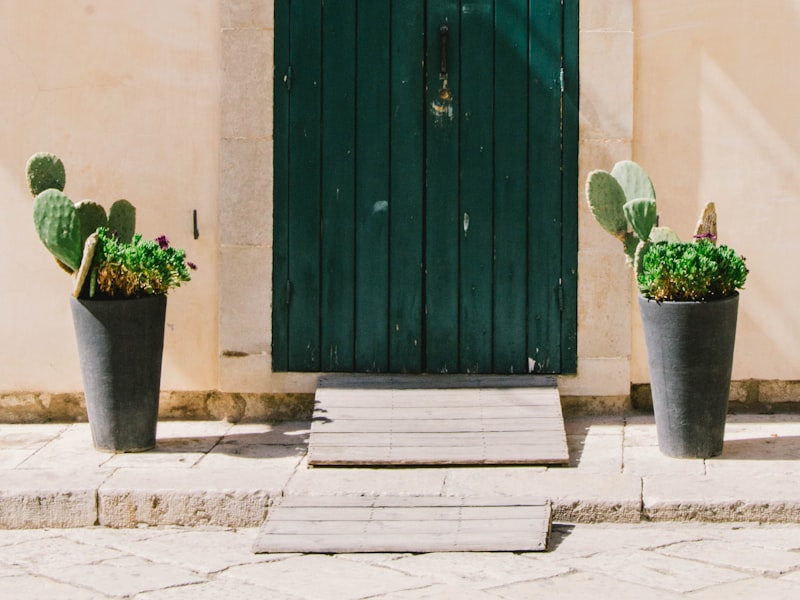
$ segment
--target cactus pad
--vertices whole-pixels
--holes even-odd
[[[633,265],[637,248],[641,240],[637,237],[635,233],[627,232],[625,239],[623,242],[624,250],[626,257],[626,261],[628,265]]]
[[[634,253],[633,268],[634,274],[637,280],[643,271],[643,258],[647,251],[654,244],[650,241],[641,241],[636,248]]]
[[[601,170],[591,172],[586,183],[586,197],[592,212],[597,220],[604,229],[619,239],[624,242],[627,230],[627,223],[623,209],[626,199],[625,192],[617,180],[608,172]]]
[[[673,243],[680,243],[680,239],[676,233],[670,228],[665,226],[655,227],[651,230],[649,238],[654,243],[666,242]]]
[[[26,172],[29,188],[33,196],[36,197],[42,192],[49,189],[55,189],[59,191],[63,191],[66,179],[64,166],[61,160],[57,156],[47,153],[35,153],[28,161],[26,165]]]
[[[41,240],[49,251],[60,261],[74,271],[78,269],[81,261],[82,253],[80,224],[77,210],[70,199],[63,193],[55,189],[48,189],[36,196],[34,204],[34,223]]]
[[[109,210],[108,223],[108,227],[117,233],[119,240],[124,243],[131,243],[135,230],[135,207],[126,200],[122,199],[113,203]]]
[[[88,200],[84,200],[76,204],[76,209],[79,217],[81,236],[81,247],[83,247],[88,237],[97,230],[98,227],[109,225],[105,210],[100,204]]]
[[[631,227],[641,241],[648,240],[652,229],[655,225],[657,220],[657,213],[655,200],[648,198],[640,198],[626,202],[623,208],[625,216]]]
[[[636,163],[631,161],[619,161],[612,169],[611,174],[620,184],[628,201],[640,198],[647,198],[655,200],[656,197],[654,187],[648,175],[644,169]]]

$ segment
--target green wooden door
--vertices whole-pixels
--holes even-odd
[[[576,365],[577,163],[577,0],[275,0],[273,369],[280,371],[480,373],[573,373]]]

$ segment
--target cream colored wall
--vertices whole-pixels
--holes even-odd
[[[610,168],[617,161],[631,158],[634,125],[633,118],[633,0],[584,0],[580,3],[579,24],[579,70],[580,74],[579,125],[579,196],[575,201],[579,203],[578,322],[578,374],[559,378],[559,389],[563,396],[628,396],[630,388],[631,302],[631,276],[618,242],[600,228],[589,211],[583,195],[584,182],[589,172],[597,168]]]
[[[635,4],[635,98],[633,156],[649,170],[655,184],[663,223],[672,226],[685,240],[690,234],[703,203],[714,200],[718,212],[720,240],[745,255],[751,272],[741,297],[733,379],[800,380],[800,279],[798,273],[800,206],[800,70],[797,63],[800,52],[800,2],[789,0],[637,0]],[[638,316],[634,320],[632,381],[647,381],[645,355]]]
[[[38,240],[31,219],[32,200],[25,185],[24,168],[27,158],[36,151],[51,151],[61,156],[67,166],[67,194],[74,200],[90,198],[107,205],[123,196],[138,206],[138,228],[147,238],[166,233],[174,245],[185,248],[191,260],[200,265],[191,283],[169,296],[163,382],[164,389],[217,389],[218,192],[220,63],[220,12],[218,0],[57,0],[3,0],[0,4],[0,198],[3,207],[0,224],[0,391],[80,391],[81,386],[69,307],[70,282]],[[192,237],[192,210],[198,210],[200,239]]]

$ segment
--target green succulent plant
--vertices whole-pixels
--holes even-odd
[[[185,261],[185,253],[181,250],[165,246],[166,236],[145,243],[135,231],[136,209],[128,200],[118,200],[111,205],[108,214],[100,204],[87,200],[75,203],[63,192],[66,180],[64,165],[57,156],[47,153],[36,153],[26,163],[26,174],[30,190],[34,197],[33,220],[40,239],[62,268],[74,277],[74,297],[99,294],[105,297],[134,297],[146,294],[162,293],[190,279],[188,269],[194,266]]]
[[[717,235],[717,216],[713,201],[706,204],[694,234],[694,242],[682,244],[677,234],[670,228],[659,226],[655,190],[650,178],[644,169],[633,161],[620,161],[610,171],[596,170],[589,173],[585,188],[586,198],[592,213],[603,228],[621,241],[628,262],[633,268],[641,294],[649,298],[682,300],[715,297],[732,293],[743,286],[747,271],[742,258],[738,257],[741,264],[730,257],[736,254],[726,246],[724,251],[715,251]],[[689,257],[702,256],[703,273],[709,276],[713,272],[720,274],[724,281],[710,283],[705,289],[690,278],[690,268],[670,270],[670,276],[664,275],[671,283],[659,283],[656,274],[658,262],[662,260],[675,264],[678,253],[682,258],[676,262],[682,265]],[[686,288],[693,291],[686,293],[675,293],[663,291],[681,287],[682,277]],[[702,254],[696,255],[695,242],[702,243]],[[728,264],[736,264],[733,275],[728,269]],[[710,266],[717,261],[716,270]]]
[[[638,276],[639,291],[646,297],[658,301],[699,301],[725,297],[731,295],[744,286],[748,271],[743,258],[732,249],[724,245],[717,246],[707,237],[696,242],[680,243],[660,243],[651,245],[642,258],[642,271]]]

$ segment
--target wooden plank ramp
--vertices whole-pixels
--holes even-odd
[[[541,499],[504,497],[476,498],[433,496],[286,496],[276,499],[253,547],[255,553],[299,552],[313,553],[484,551],[546,551],[551,529],[551,511],[549,503]]]
[[[370,465],[567,464],[569,458],[560,401],[554,377],[497,376],[370,376],[345,375],[321,377],[317,389],[309,443],[308,464],[314,466]]]

